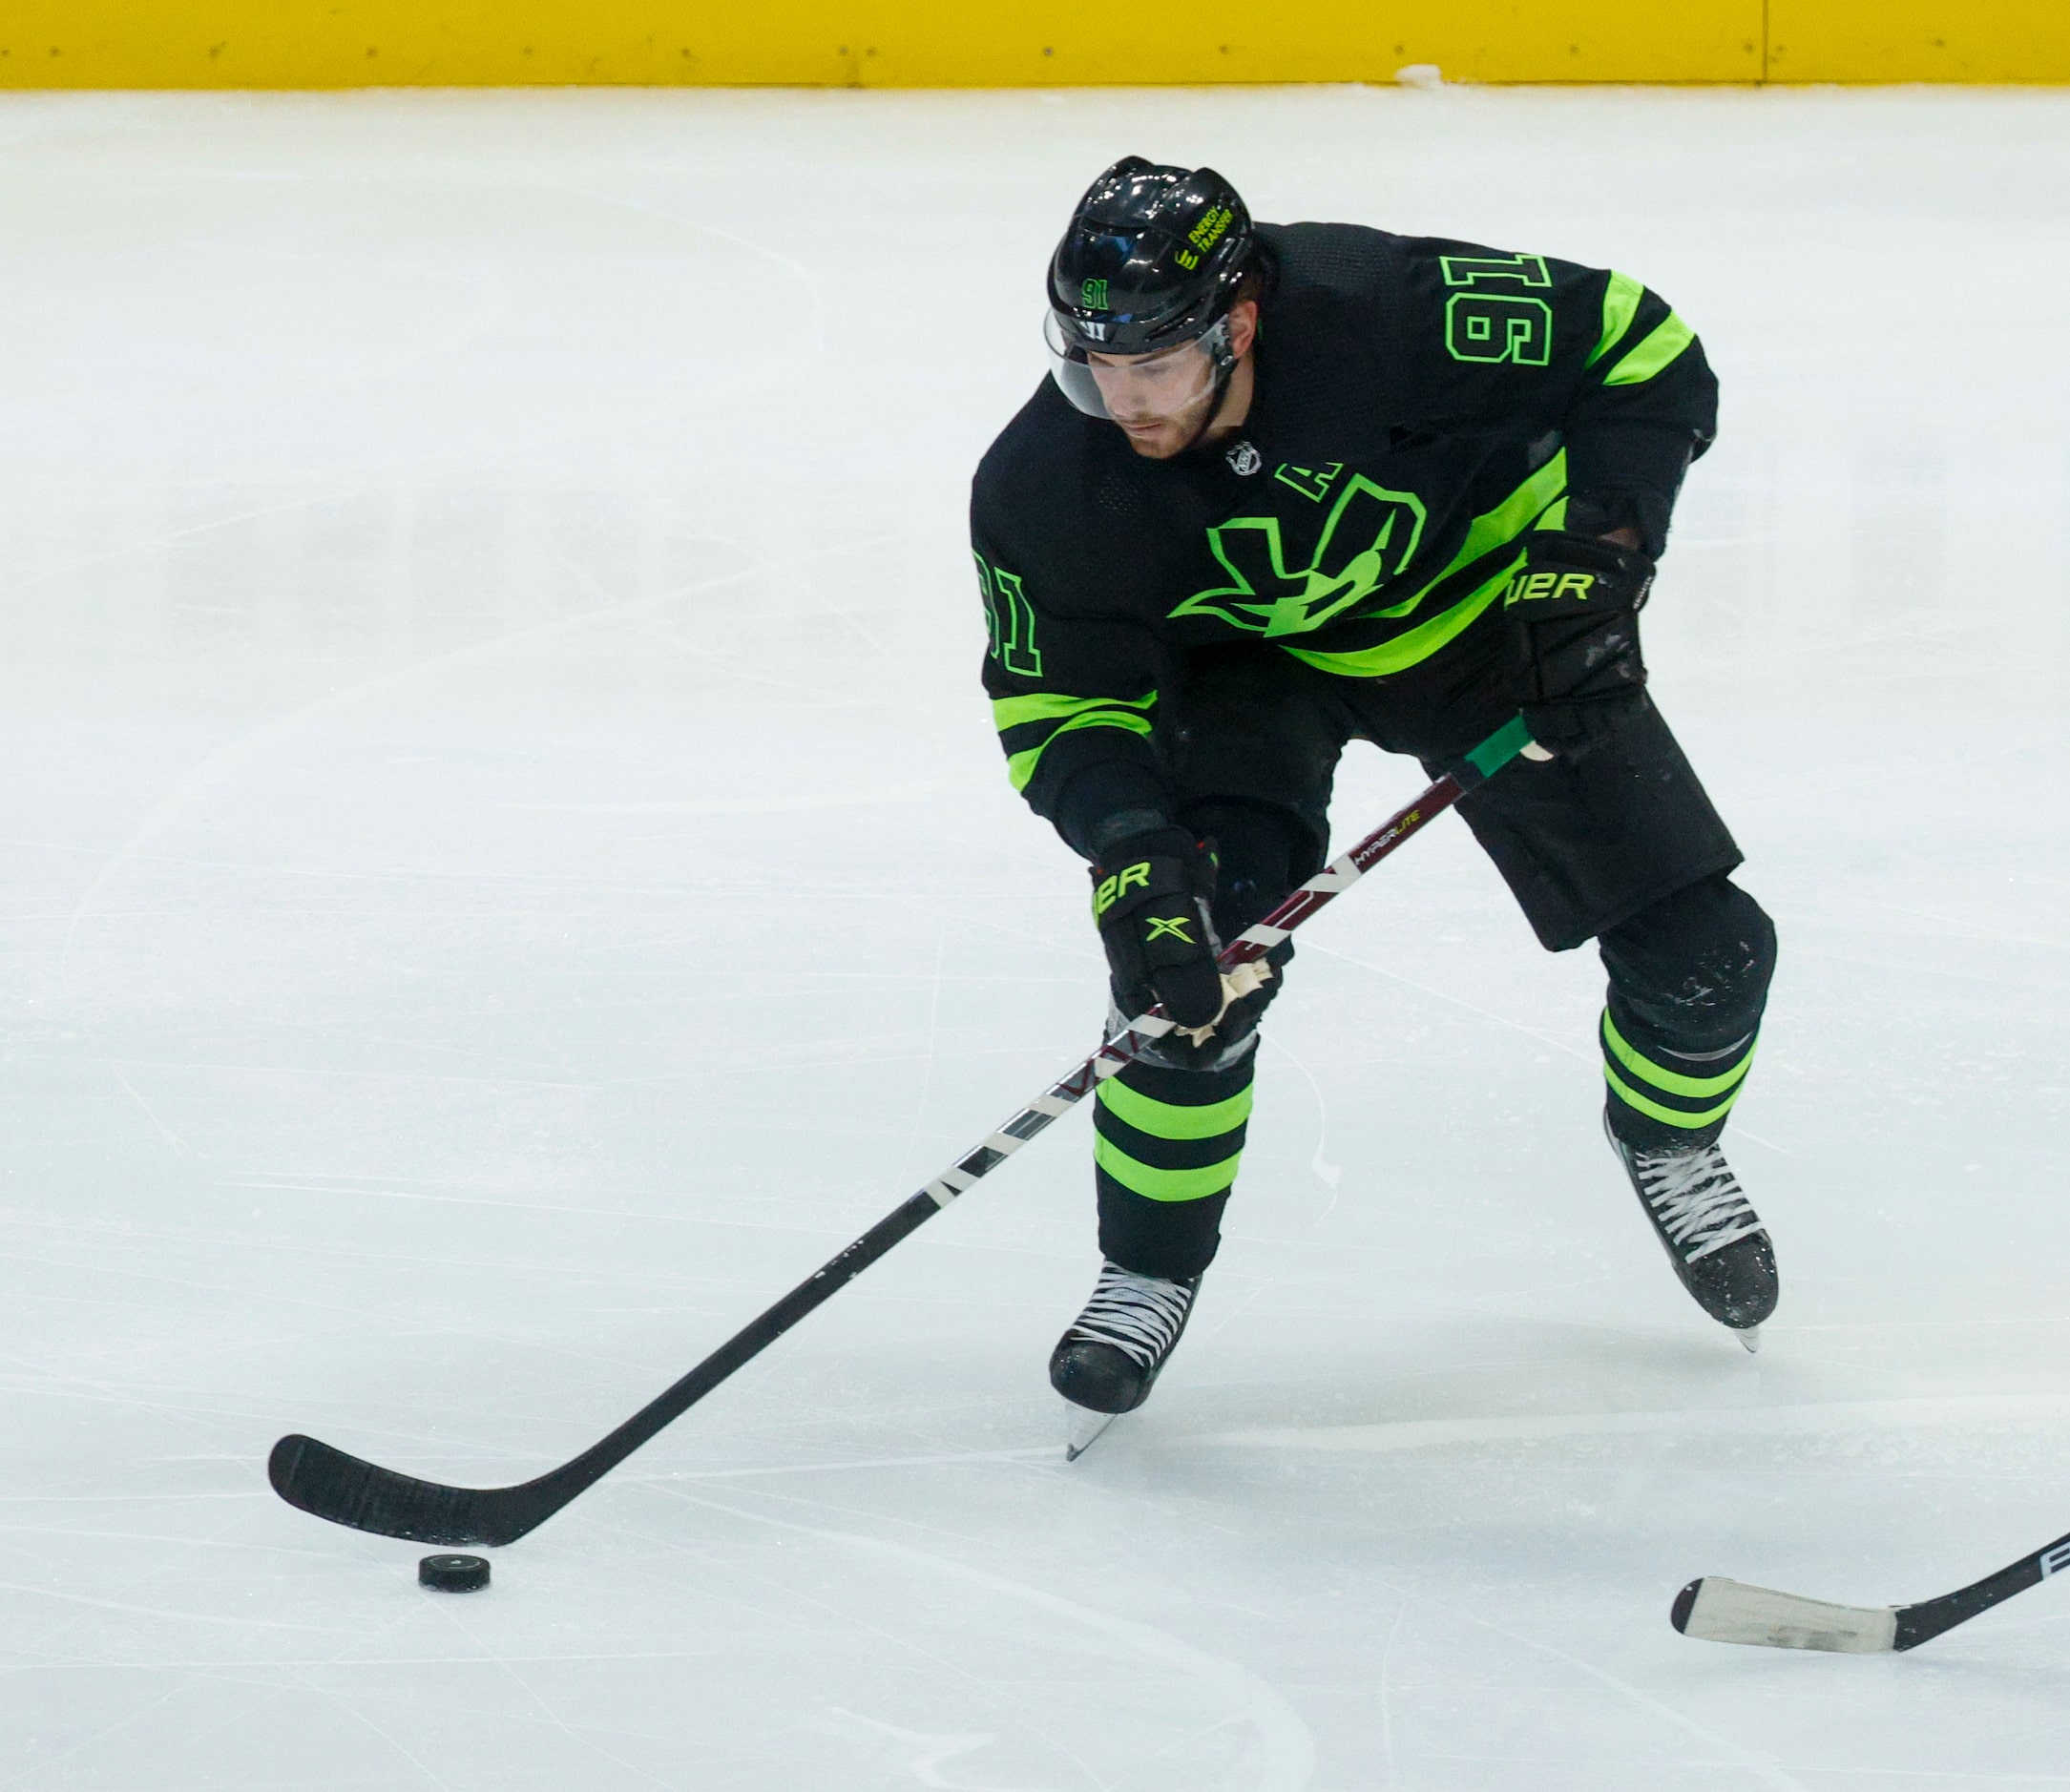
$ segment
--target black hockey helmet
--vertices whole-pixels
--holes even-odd
[[[1107,169],[1082,196],[1051,261],[1048,282],[1050,323],[1046,331],[1059,385],[1081,409],[1106,414],[1084,366],[1087,351],[1128,357],[1155,353],[1209,336],[1226,316],[1256,250],[1248,209],[1233,187],[1215,171],[1153,164],[1141,156],[1128,156]],[[1224,343],[1208,344],[1223,377],[1233,363]]]

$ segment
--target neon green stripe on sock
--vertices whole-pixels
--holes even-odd
[[[1201,1140],[1232,1131],[1246,1121],[1252,1110],[1254,1088],[1250,1085],[1223,1100],[1197,1107],[1163,1102],[1127,1086],[1117,1076],[1100,1083],[1097,1095],[1098,1102],[1125,1123],[1155,1137],[1173,1140]]]
[[[1607,1063],[1604,1070],[1606,1080],[1619,1098],[1638,1112],[1677,1129],[1695,1131],[1724,1117],[1735,1104],[1739,1092],[1737,1088],[1721,1103],[1707,1110],[1693,1112],[1669,1108],[1634,1090],[1620,1079]]]
[[[1624,1068],[1655,1088],[1668,1094],[1696,1099],[1718,1094],[1743,1081],[1750,1067],[1757,1041],[1751,1042],[1733,1069],[1714,1077],[1694,1077],[1675,1073],[1652,1062],[1621,1037],[1606,1008],[1600,1020],[1604,1045]]]
[[[1122,1186],[1149,1199],[1171,1202],[1195,1200],[1223,1193],[1233,1184],[1242,1155],[1241,1151],[1212,1165],[1196,1169],[1169,1170],[1144,1164],[1096,1133],[1095,1158],[1099,1167]]]

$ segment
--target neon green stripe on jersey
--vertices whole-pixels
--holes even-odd
[[[1101,1082],[1097,1093],[1098,1102],[1134,1129],[1160,1139],[1188,1141],[1211,1138],[1245,1123],[1252,1110],[1253,1089],[1247,1085],[1235,1095],[1210,1104],[1188,1106],[1160,1101],[1126,1085],[1117,1077]]]
[[[1603,381],[1606,386],[1637,385],[1651,380],[1682,355],[1695,340],[1695,334],[1678,315],[1671,313],[1668,318],[1617,364]]]
[[[1418,593],[1418,600],[1444,580],[1494,550],[1516,539],[1537,523],[1549,506],[1563,497],[1567,481],[1566,456],[1563,448],[1491,511],[1473,519],[1460,547],[1447,566]]]
[[[1147,710],[1157,702],[1157,694],[1154,690],[1142,698],[1132,699],[1106,698],[1086,698],[1058,693],[1040,693],[993,699],[992,705],[994,727],[1002,733],[1014,726],[1042,720],[1067,720],[1099,707],[1122,706],[1140,711]]]
[[[1399,636],[1371,648],[1345,653],[1326,653],[1286,646],[1283,650],[1325,672],[1347,677],[1387,677],[1431,656],[1472,624],[1502,592],[1522,560],[1521,547],[1494,574],[1450,607]],[[1407,614],[1443,580],[1505,545],[1514,544],[1565,496],[1566,463],[1563,449],[1531,475],[1495,508],[1473,520],[1462,544],[1449,565],[1412,597],[1380,615]]]
[[[1282,650],[1320,670],[1339,676],[1373,677],[1392,675],[1430,657],[1466,629],[1498,597],[1524,561],[1521,550],[1494,575],[1458,602],[1409,631],[1374,647],[1345,653],[1327,653],[1286,646]]]
[[[1016,793],[1024,791],[1034,777],[1041,753],[1063,734],[1086,727],[1117,727],[1145,737],[1152,733],[1153,723],[1147,717],[1108,707],[1095,709],[1062,723],[1039,746],[1010,755],[1007,761],[1010,780]]]
[[[1591,367],[1620,342],[1631,326],[1644,293],[1641,283],[1621,273],[1612,272],[1603,299],[1601,333],[1598,344],[1584,365]]]

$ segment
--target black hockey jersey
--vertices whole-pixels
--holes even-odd
[[[1629,277],[1546,258],[1340,224],[1260,226],[1271,283],[1262,303],[1253,406],[1239,436],[1161,463],[1137,456],[1119,427],[1077,411],[1048,379],[987,451],[972,481],[972,542],[990,632],[984,677],[1014,787],[1073,839],[1098,817],[1069,811],[1155,798],[1157,775],[1150,745],[1160,684],[1191,649],[1246,639],[1346,677],[1381,678],[1440,653],[1499,601],[1534,528],[1636,526],[1658,553],[1684,469],[1714,432],[1716,385],[1692,331],[1662,300]]]

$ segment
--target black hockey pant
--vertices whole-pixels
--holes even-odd
[[[1610,984],[1599,1029],[1610,1126],[1626,1142],[1647,1149],[1716,1139],[1746,1080],[1775,961],[1775,930],[1761,907],[1729,878],[1740,855],[1662,719],[1647,701],[1611,741],[1572,761],[1517,761],[1462,802],[1461,811],[1550,950],[1597,940]],[[1178,819],[1215,840],[1221,869],[1214,909],[1218,933],[1231,939],[1323,864],[1328,781],[1345,740],[1361,737],[1423,758],[1433,770],[1505,720],[1501,682],[1453,656],[1453,670],[1420,681],[1390,679],[1386,713],[1367,713],[1348,682],[1258,657],[1214,663],[1181,691],[1160,731],[1175,786],[1187,795]],[[1213,1261],[1251,1109],[1256,1033],[1207,1063],[1139,1062],[1101,1086],[1095,1119],[1100,1247],[1107,1259],[1140,1273],[1183,1281]]]

